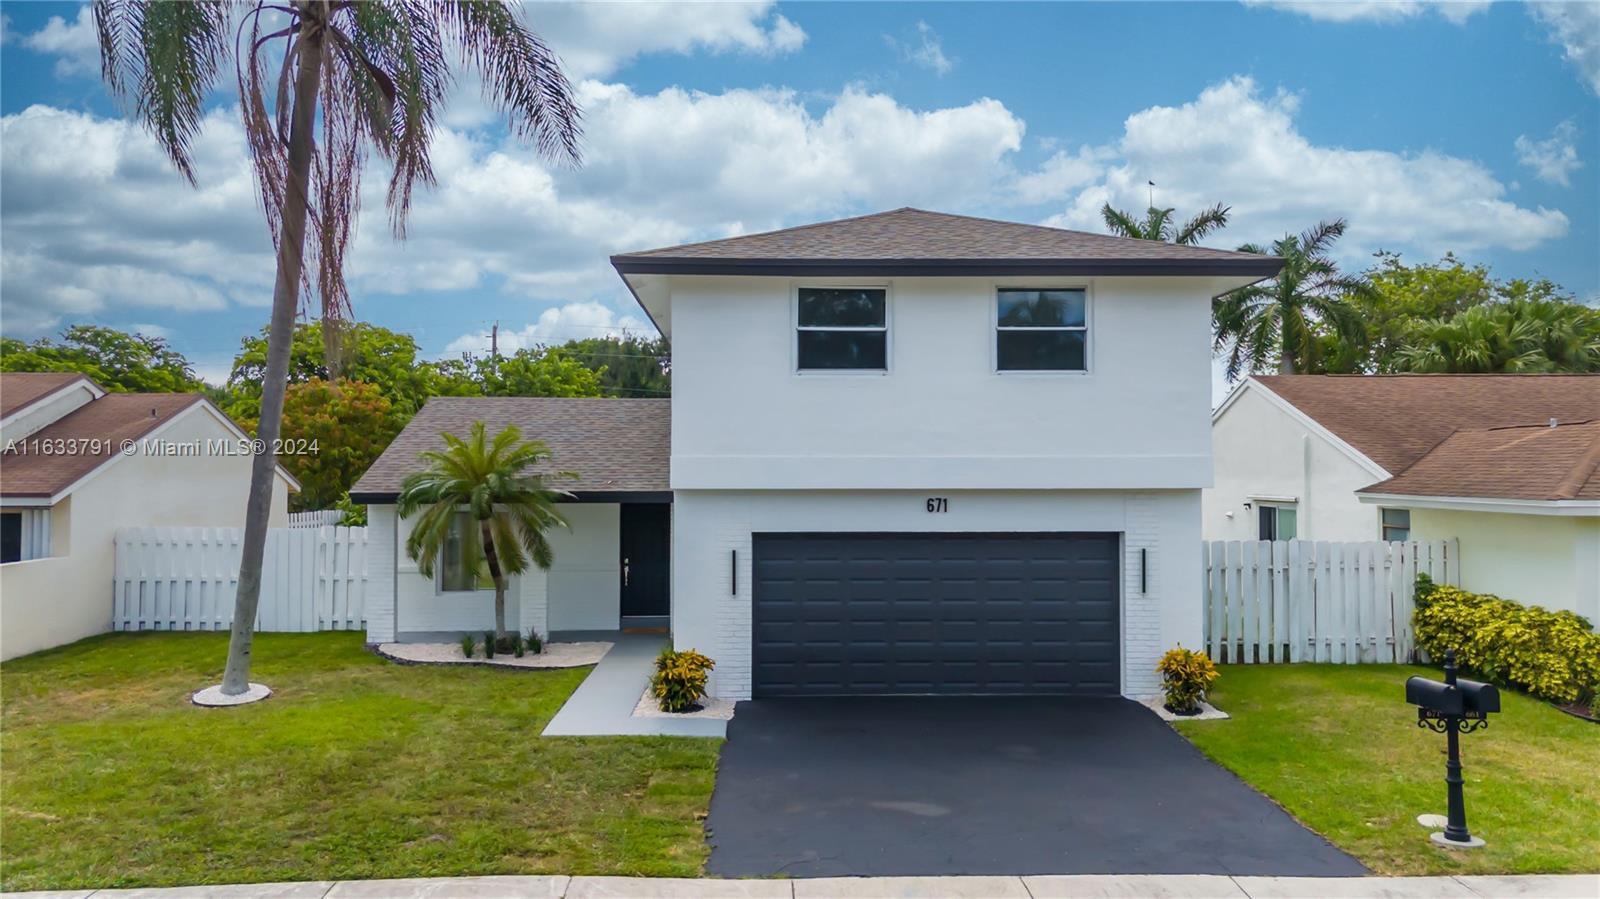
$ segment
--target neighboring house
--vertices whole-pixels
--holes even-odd
[[[1165,648],[1202,642],[1200,489],[1210,484],[1210,298],[1276,273],[1276,258],[904,209],[859,218],[613,257],[613,265],[672,347],[672,403],[622,400],[433,400],[353,491],[368,503],[376,566],[395,559],[394,574],[375,570],[367,607],[370,641],[387,641],[452,623],[471,573],[442,571],[436,583],[421,582],[406,559],[392,504],[399,477],[417,467],[415,448],[435,442],[440,426],[463,431],[472,419],[512,420],[555,449],[553,466],[582,473],[570,542],[556,547],[556,569],[518,585],[524,627],[618,626],[634,611],[668,611],[674,644],[699,649],[717,660],[710,689],[719,697],[894,693],[1090,693],[1152,696],[1160,687],[1154,667]],[[642,580],[662,593],[653,605],[629,609],[628,585]],[[607,565],[604,571],[563,573],[563,552]],[[591,428],[613,435],[626,417],[639,438],[577,439]],[[629,527],[628,512],[654,506],[671,515]],[[487,625],[487,601],[474,597],[476,629]]]
[[[1204,493],[1206,539],[1301,539],[1342,541],[1460,538],[1463,586],[1533,604],[1572,609],[1600,621],[1600,426],[1600,375],[1434,375],[1410,374],[1370,376],[1253,376],[1241,384],[1213,414],[1216,485]]]
[[[109,630],[111,622],[115,531],[130,526],[242,526],[252,457],[239,444],[248,437],[201,394],[109,394],[84,375],[68,373],[0,373],[0,566],[0,658],[10,658]],[[299,485],[280,468],[273,503],[272,526],[286,525],[288,492]]]

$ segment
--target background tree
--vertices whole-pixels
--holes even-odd
[[[1275,368],[1282,374],[1318,372],[1326,346],[1322,336],[1331,332],[1348,341],[1362,340],[1362,325],[1348,298],[1371,290],[1364,277],[1343,275],[1327,253],[1347,227],[1343,219],[1323,222],[1299,235],[1287,235],[1268,248],[1252,244],[1241,246],[1239,251],[1283,257],[1285,265],[1275,279],[1236,290],[1214,300],[1213,311],[1215,350],[1226,355],[1226,378],[1231,382],[1243,374]]]
[[[290,386],[286,393],[283,416],[283,435],[297,441],[314,442],[315,451],[284,455],[281,463],[301,482],[302,490],[291,496],[291,510],[338,508],[341,500],[347,498],[349,489],[393,440],[409,416],[400,417],[376,386],[358,381],[333,382],[317,379]]]
[[[439,557],[449,541],[456,541],[462,564],[469,573],[486,569],[494,584],[496,642],[506,639],[505,614],[506,577],[526,571],[530,563],[547,570],[553,562],[553,552],[545,536],[549,528],[568,526],[554,505],[567,492],[549,487],[545,476],[534,469],[549,460],[549,449],[540,441],[523,441],[519,430],[510,425],[489,439],[482,421],[474,423],[466,440],[448,432],[442,435],[447,449],[423,452],[422,458],[427,467],[403,480],[397,501],[397,512],[402,519],[418,515],[406,544],[407,553],[425,577],[432,577]]]
[[[1473,306],[1450,317],[1417,324],[1406,336],[1405,345],[1395,353],[1393,371],[1480,373],[1513,372],[1600,372],[1600,311],[1583,305],[1548,299],[1515,299],[1508,302]],[[1600,412],[1600,397],[1595,404]]]
[[[663,337],[649,338],[629,334],[621,336],[596,337],[569,341],[560,347],[580,362],[596,371],[599,376],[601,388],[605,395],[648,398],[670,396],[671,386],[670,348]]]
[[[1147,208],[1145,219],[1140,221],[1131,214],[1104,204],[1101,211],[1102,217],[1109,232],[1117,236],[1187,245],[1195,245],[1208,234],[1226,226],[1230,208],[1218,204],[1202,211],[1180,226],[1176,226],[1174,218],[1175,208]]]
[[[196,392],[205,388],[183,355],[172,348],[164,338],[129,333],[98,325],[74,325],[63,331],[60,344],[45,337],[28,344],[12,338],[0,338],[0,371],[77,372],[89,376],[106,389],[115,392]]]
[[[600,374],[558,347],[523,348],[507,357],[469,357],[474,380],[485,396],[594,397],[601,396]]]
[[[543,153],[575,162],[578,158],[578,113],[569,84],[551,51],[503,3],[438,0],[369,0],[357,3],[299,0],[246,3],[236,25],[232,3],[150,3],[137,0],[94,0],[104,79],[114,94],[128,101],[184,178],[196,181],[189,150],[204,120],[204,103],[229,57],[234,63],[244,129],[277,261],[257,435],[271,447],[279,437],[294,321],[302,288],[319,296],[329,360],[337,360],[337,326],[350,306],[342,265],[353,227],[367,151],[374,148],[392,167],[387,199],[393,230],[402,237],[414,185],[434,183],[429,154],[435,120],[452,87],[449,58],[455,56],[480,71],[486,95],[508,116],[514,135],[533,139]],[[271,452],[254,457],[236,605],[222,694],[239,695],[246,690],[275,462]]]

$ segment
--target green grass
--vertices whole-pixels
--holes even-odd
[[[1290,813],[1380,874],[1397,875],[1477,873],[1567,873],[1600,871],[1600,726],[1564,714],[1538,700],[1502,690],[1503,713],[1492,717],[1489,729],[1461,737],[1469,830],[1489,843],[1483,850],[1455,851],[1433,848],[1415,815],[1445,812],[1445,736],[1417,728],[1415,710],[1404,702],[1403,681],[1412,673],[1439,679],[1438,670],[1406,666],[1293,665],[1289,666],[1225,666],[1210,699],[1234,718],[1224,721],[1178,723],[1178,729],[1205,753],[1284,806]]]
[[[0,665],[0,885],[7,890],[541,872],[673,876],[698,876],[706,854],[702,822],[712,788],[719,740],[675,738],[540,738],[540,730],[590,670],[506,671],[473,667],[404,667],[365,652],[359,633],[258,635],[252,677],[276,690],[267,702],[229,711],[189,705],[188,692],[220,680],[226,634],[107,635]]]

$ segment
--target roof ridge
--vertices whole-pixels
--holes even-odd
[[[1600,467],[1600,433],[1590,440],[1589,449],[1579,457],[1567,474],[1557,486],[1551,498],[1555,500],[1569,500],[1576,499],[1579,493]]]
[[[858,221],[907,211],[928,212],[907,206],[894,209],[799,225],[777,228],[667,246],[616,254],[613,258],[630,256],[648,253],[659,253],[671,250],[682,250],[730,240],[759,237],[781,233],[806,230],[853,221]]]
[[[1461,430],[1482,432],[1522,429],[1542,429],[1549,430],[1559,427],[1573,427],[1600,423],[1600,419],[1586,419],[1570,421],[1561,421],[1557,418],[1557,425],[1553,426],[1547,422],[1539,423],[1531,423],[1500,425],[1494,425],[1482,428],[1466,428]]]

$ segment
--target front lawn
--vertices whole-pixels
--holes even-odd
[[[1178,729],[1205,753],[1284,806],[1295,817],[1383,875],[1600,872],[1600,725],[1578,720],[1526,696],[1502,690],[1503,713],[1492,717],[1489,729],[1461,737],[1469,830],[1489,843],[1483,850],[1455,851],[1434,848],[1414,818],[1421,813],[1445,814],[1445,736],[1416,727],[1416,712],[1404,702],[1403,681],[1412,674],[1442,678],[1435,668],[1385,665],[1229,665],[1211,695],[1213,703],[1233,716],[1229,721],[1181,722]]]
[[[590,670],[521,671],[462,667],[403,667],[364,651],[359,633],[259,634],[252,678],[275,688],[267,702],[228,711],[190,706],[187,692],[220,680],[226,634],[114,634],[0,665],[0,887],[6,890],[540,872],[696,877],[706,856],[702,824],[712,788],[719,740],[676,738],[540,738],[540,730]]]

